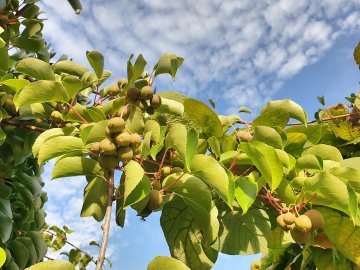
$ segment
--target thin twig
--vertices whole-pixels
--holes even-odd
[[[109,183],[112,185],[109,185],[108,190],[108,195],[107,206],[105,216],[105,222],[103,228],[103,237],[101,245],[99,252],[96,268],[96,270],[101,270],[105,259],[105,255],[109,236],[111,219],[112,207],[113,203],[114,189],[112,186],[114,185],[114,170],[110,170],[109,173]]]
[[[68,107],[73,110],[78,117],[84,122],[87,124],[88,124],[88,121],[80,115],[78,111],[69,103],[67,103]]]
[[[5,119],[4,118],[1,122],[1,124],[13,126],[25,129],[30,129],[28,130],[39,132],[41,133],[46,131],[48,129],[41,128],[36,126],[30,125],[19,123],[16,122],[11,120]]]

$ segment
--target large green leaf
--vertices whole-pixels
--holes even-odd
[[[1,242],[6,242],[10,239],[12,232],[13,227],[12,218],[13,218],[10,203],[10,201],[6,200],[0,198],[0,238]]]
[[[199,135],[194,129],[190,129],[187,133],[187,138],[185,161],[187,169],[190,170],[190,166],[192,162],[192,160],[197,151],[198,143],[198,139]]]
[[[17,108],[23,105],[55,101],[62,102],[66,102],[70,99],[65,88],[61,83],[54,81],[40,80],[27,85],[23,89],[18,91],[14,97],[14,103]]]
[[[210,156],[198,154],[193,157],[191,165],[191,174],[201,179],[206,183],[213,187],[219,195],[231,209],[234,198],[234,190],[235,188],[234,183],[220,163],[217,160]]]
[[[127,84],[126,88],[127,88],[134,84],[136,80],[138,80],[141,76],[147,63],[142,54],[139,55],[135,61],[135,62],[133,65],[131,61],[134,56],[133,54],[132,54],[129,59],[127,65],[128,84]]]
[[[256,254],[262,251],[266,251],[271,227],[268,215],[264,210],[254,208],[250,208],[246,215],[242,215],[242,212],[234,211],[221,211],[219,217],[220,225],[219,236],[213,247],[222,253],[233,255],[245,255]]]
[[[27,85],[31,83],[27,80],[23,79],[7,79],[9,80],[2,81],[0,84],[4,86],[4,85],[9,88],[13,91],[16,92],[20,90]]]
[[[96,51],[87,51],[86,54],[88,60],[90,64],[94,70],[96,74],[97,78],[101,78],[103,74],[104,68],[104,58],[102,54]]]
[[[75,266],[69,262],[60,260],[51,260],[43,262],[42,262],[32,266],[26,269],[27,270],[69,270],[75,270]]]
[[[32,231],[28,233],[28,236],[31,238],[35,248],[37,255],[37,262],[39,262],[43,259],[47,252],[47,248],[48,248],[46,243],[40,232],[36,231]]]
[[[248,157],[252,160],[254,164],[260,172],[270,186],[271,190],[274,191],[279,185],[283,177],[283,167],[281,162],[274,148],[273,147],[261,142],[252,142],[248,143],[240,143],[240,149],[246,153]]]
[[[161,99],[161,103],[160,107],[156,110],[158,113],[165,113],[177,116],[183,116],[184,112],[184,105],[181,103],[177,101],[163,97]],[[162,96],[162,92],[161,91],[160,96]]]
[[[316,210],[318,210],[322,213],[325,223],[323,228],[326,235],[335,246],[337,251],[353,262],[360,268],[360,253],[358,252],[360,249],[360,227],[354,225],[352,221],[347,217],[342,215],[336,211],[332,210],[328,208],[320,208]]]
[[[184,60],[182,57],[178,57],[178,56],[172,53],[165,53],[160,56],[160,58],[153,68],[154,71],[155,69],[155,76],[166,73],[171,75],[174,80],[178,69],[182,64]]]
[[[253,174],[243,177],[239,177],[235,182],[235,197],[236,199],[243,211],[243,214],[246,214],[249,209],[256,199],[256,198],[258,191],[257,184]]]
[[[181,173],[176,174],[172,174],[167,177],[163,180],[162,187],[166,189],[169,185],[169,190],[182,197],[185,203],[188,205],[189,209],[195,218],[199,226],[204,233],[204,237],[207,243],[211,243],[214,241],[218,234],[219,225],[217,219],[217,210],[215,206],[215,213],[212,213],[212,200],[211,193],[207,186],[203,181],[196,177],[189,174],[180,175]]]
[[[182,199],[176,197],[171,201],[164,205],[160,222],[172,256],[173,257],[185,263],[192,270],[210,270],[217,258],[217,252],[210,247],[205,247],[202,245],[203,237],[200,229],[195,218],[189,208]]]
[[[96,177],[88,183],[84,190],[84,200],[83,205],[81,211],[81,217],[86,217],[93,216],[96,221],[100,222],[104,218],[106,210],[108,197],[108,191],[109,185],[105,180],[100,177]]]
[[[185,163],[186,150],[187,144],[187,132],[186,128],[183,124],[177,123],[173,123],[170,127],[165,139],[165,145],[167,149],[172,148],[174,148],[179,154],[181,160]]]
[[[166,269],[177,270],[192,270],[180,261],[170,257],[161,256],[157,256],[150,262],[147,268],[147,270],[162,270]]]
[[[84,175],[100,175],[101,168],[97,161],[89,158],[81,157],[65,157],[60,159],[56,162],[55,166],[52,172],[52,179],[66,177]]]
[[[125,177],[124,186],[124,207],[131,205],[141,200],[148,194],[151,189],[151,185],[149,180],[144,174],[144,169],[136,162],[131,160],[124,168]]]
[[[28,75],[37,79],[38,80],[55,80],[55,76],[53,71],[51,68],[49,63],[43,61],[36,58],[28,57],[29,58],[25,58],[18,62],[15,68],[16,71]]]
[[[187,116],[192,122],[196,124],[197,128],[201,130],[209,137],[213,136],[217,137],[221,137],[223,134],[223,129],[220,121],[216,113],[211,110],[208,106],[200,101],[193,99],[188,98],[183,101],[185,112]]]
[[[144,124],[144,118],[143,114],[141,110],[138,106],[134,105],[131,105],[131,112],[127,120],[126,121],[126,129],[132,133],[136,133],[140,134],[143,132]]]
[[[40,134],[33,145],[32,150],[34,156],[37,156],[39,152],[41,147],[45,142],[46,140],[59,136],[67,136],[72,135],[75,129],[74,127],[66,127],[64,128],[53,128],[46,131]]]
[[[81,139],[76,137],[70,136],[59,136],[46,140],[44,144],[40,148],[38,156],[38,161],[40,165],[47,161],[53,158],[64,154],[71,155],[81,155],[83,148],[83,143]]]
[[[19,111],[20,119],[23,120],[29,120],[38,118],[42,118],[42,117],[51,115],[51,113],[53,110],[53,108],[52,107],[45,103],[33,103],[35,104],[23,105],[25,106],[20,106]]]
[[[8,243],[8,248],[10,249],[12,257],[13,257],[16,263],[20,269],[24,269],[29,259],[29,251],[26,246],[16,239],[14,239]]]
[[[276,148],[281,149],[283,148],[283,144],[282,139],[279,133],[273,128],[266,126],[255,126],[254,130],[254,134],[253,141],[258,141],[263,142],[267,144]]]
[[[65,60],[57,62],[55,65],[52,66],[54,71],[57,73],[66,73],[72,75],[79,76],[77,77],[82,77],[84,74],[85,73],[89,71],[86,67],[80,65],[72,61],[66,60]]]
[[[63,76],[62,81],[61,81],[63,85],[66,89],[69,97],[70,99],[72,98],[82,90],[83,86],[83,84],[81,80],[76,76],[70,75],[65,75],[67,76]]]
[[[106,137],[105,132],[108,122],[107,120],[105,120],[98,122],[92,126],[90,131],[87,135],[86,138],[83,138],[84,142],[85,140],[87,144],[101,141],[103,139]]]
[[[330,145],[322,144],[317,144],[319,145],[314,145],[307,149],[307,150],[303,152],[303,155],[312,154],[312,155],[316,155],[320,157],[324,160],[330,160],[340,162],[344,159],[343,158],[339,150],[335,147]]]

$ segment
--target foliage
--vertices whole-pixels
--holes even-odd
[[[165,265],[170,269],[211,269],[216,262],[219,252],[234,255],[264,253],[263,258],[252,265],[253,269],[355,269],[360,267],[359,242],[360,215],[358,206],[360,194],[360,135],[359,124],[360,94],[353,94],[347,98],[349,105],[339,104],[319,110],[314,121],[308,121],[308,115],[299,104],[287,99],[268,102],[252,122],[242,121],[238,115],[218,115],[205,104],[200,101],[172,91],[156,93],[153,89],[158,75],[167,74],[174,78],[184,59],[172,53],[162,54],[150,73],[145,70],[147,63],[142,55],[128,58],[126,78],[117,78],[113,84],[106,83],[112,72],[104,70],[105,58],[97,51],[85,52],[90,68],[63,58],[52,63],[53,53],[49,52],[41,35],[42,21],[36,18],[40,11],[32,1],[24,1],[27,8],[17,15],[20,7],[18,1],[11,1],[1,11],[9,13],[10,20],[3,27],[6,31],[2,32],[0,93],[2,122],[0,156],[1,160],[0,203],[0,264],[6,259],[3,269],[22,269],[34,265],[31,269],[41,269],[46,264],[63,264],[57,261],[33,265],[43,260],[48,246],[55,250],[61,249],[67,242],[68,227],[45,226],[43,206],[47,196],[42,192],[41,165],[52,159],[56,158],[52,178],[85,175],[87,180],[81,217],[92,217],[99,222],[105,221],[103,241],[96,260],[76,246],[66,254],[72,265],[64,267],[85,269],[90,262],[97,263],[97,270],[102,268],[112,212],[116,212],[116,224],[123,227],[127,212],[135,210],[143,220],[154,211],[162,211],[160,221],[172,258],[157,257],[149,265],[148,269],[161,269]],[[81,4],[76,1],[70,1],[76,13],[81,11]],[[19,49],[9,56],[9,45]],[[356,63],[359,64],[358,46],[354,53]],[[249,108],[241,107],[238,112],[250,113]],[[19,15],[26,19],[21,21],[24,27],[20,27]],[[323,96],[318,101],[325,104]]]

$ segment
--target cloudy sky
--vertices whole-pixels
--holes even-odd
[[[83,1],[83,13],[79,16],[75,15],[66,1],[43,0],[42,6],[48,20],[45,24],[44,33],[59,54],[66,54],[85,65],[85,50],[97,50],[104,54],[107,68],[114,73],[114,78],[125,76],[126,62],[131,53],[144,55],[151,69],[160,55],[165,52],[172,52],[185,58],[184,66],[179,71],[175,83],[169,77],[161,77],[156,83],[158,90],[173,89],[205,101],[211,98],[216,99],[218,113],[235,113],[240,106],[248,106],[256,112],[270,99],[290,98],[301,104],[312,115],[320,106],[316,101],[316,96],[324,94],[329,105],[343,100],[344,96],[357,91],[360,76],[352,58],[353,47],[360,41],[360,0],[330,0],[314,1],[306,0],[264,1],[242,0],[188,0],[176,1],[154,0],[127,1],[93,0]],[[109,249],[113,263],[129,270],[146,269],[147,264],[154,256],[169,254],[158,224],[159,215],[155,215],[146,222],[141,222],[133,215],[129,215],[124,231],[114,227]],[[87,219],[79,220],[78,215],[81,209],[82,193],[85,183],[82,178],[52,181],[46,187],[50,197],[47,222],[60,225],[64,223],[77,231],[70,238],[84,247],[92,239],[100,240],[101,234],[98,224]],[[239,265],[243,266],[252,259],[221,256],[214,269],[232,269]],[[46,169],[45,179],[51,169],[51,163]]]

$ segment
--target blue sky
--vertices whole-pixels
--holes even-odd
[[[190,0],[175,1],[155,0],[127,1],[93,0],[83,1],[84,13],[77,17],[65,1],[44,0],[42,6],[49,20],[45,24],[44,33],[59,54],[67,54],[79,62],[86,64],[85,50],[97,50],[104,54],[107,68],[114,73],[114,79],[125,76],[126,62],[131,53],[143,53],[151,68],[162,52],[173,52],[184,57],[185,61],[174,83],[169,77],[161,77],[156,83],[158,90],[173,89],[207,102],[208,98],[214,98],[218,104],[217,113],[234,114],[239,106],[247,106],[256,112],[270,99],[290,98],[302,105],[311,119],[320,105],[316,100],[317,95],[324,95],[328,106],[344,101],[343,97],[358,90],[359,72],[354,63],[352,55],[354,46],[360,41],[360,0],[325,0],[319,1],[301,0],[297,1],[287,0],[276,1]],[[142,223],[132,212],[127,218],[126,229],[120,229],[114,224],[111,234],[109,253],[115,269],[137,270],[146,268],[147,264],[157,255],[169,255],[159,224],[159,214],[155,214]],[[49,194],[47,223],[61,225],[66,224],[76,231],[69,239],[95,254],[97,250],[88,248],[87,243],[91,240],[101,241],[101,227],[93,220],[79,218],[82,200],[82,191],[86,183],[81,177],[47,182],[45,188]],[[252,258],[220,255],[214,269],[248,269]],[[52,163],[46,166],[45,178],[49,179]]]

